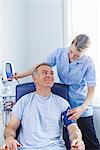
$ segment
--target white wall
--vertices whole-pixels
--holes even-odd
[[[63,6],[61,0],[40,0],[30,1],[29,12],[29,56],[29,66],[32,66],[32,64],[37,63],[45,58],[50,51],[52,51],[57,48],[57,47],[62,46],[63,41],[63,21],[62,23],[63,15],[62,17],[63,13],[62,6]]]
[[[27,41],[26,43],[27,39],[27,5],[26,5],[21,1],[23,0],[0,0],[0,66],[3,59],[8,59],[13,61],[15,65],[16,69],[22,70],[22,68],[25,68],[24,61],[26,59]]]
[[[20,71],[25,70],[29,68],[34,64],[36,64],[42,61],[47,55],[49,53],[55,49],[63,45],[63,1],[61,0],[0,0],[0,55],[1,53],[0,66],[3,59],[8,59],[12,60],[15,66],[16,71]]]
[[[29,41],[27,57],[28,57],[28,67],[26,68],[30,68],[34,65],[43,61],[50,52],[63,45],[63,5],[62,0],[35,0],[29,2],[29,23]]]

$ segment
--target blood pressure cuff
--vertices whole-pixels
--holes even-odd
[[[71,116],[69,115],[68,114],[68,110],[72,109],[69,107],[68,108],[68,109],[62,113],[62,117],[64,122],[64,125],[68,126],[69,125],[73,123],[77,123],[73,120],[69,120],[67,119]]]

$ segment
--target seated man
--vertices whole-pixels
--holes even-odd
[[[71,145],[71,150],[84,150],[85,148],[84,144],[82,140],[82,136],[80,131],[78,127],[74,121],[68,120],[68,114],[67,116],[69,105],[67,101],[61,97],[51,92],[51,86],[52,88],[54,82],[54,78],[53,71],[50,65],[43,63],[34,68],[33,75],[32,75],[34,83],[36,84],[36,91],[32,93],[30,93],[24,96],[14,105],[11,118],[5,130],[4,134],[6,141],[6,143],[8,150],[16,150],[18,145],[19,146],[23,149],[42,150],[66,150],[63,139],[62,138],[62,120],[63,120],[68,129]],[[21,127],[18,139],[18,141],[15,139],[16,135],[16,131],[21,123]]]

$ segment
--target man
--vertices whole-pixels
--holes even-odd
[[[34,83],[36,84],[36,92],[28,94],[24,96],[17,102],[13,108],[11,119],[6,128],[4,134],[6,141],[6,143],[8,150],[16,150],[18,145],[19,146],[23,149],[42,150],[66,150],[62,137],[62,130],[61,132],[62,126],[62,117],[64,121],[64,122],[67,127],[68,130],[71,143],[71,150],[84,150],[85,148],[84,144],[82,140],[82,136],[80,131],[78,127],[74,121],[68,120],[68,119],[67,115],[69,106],[68,102],[61,97],[52,93],[51,90],[52,85],[53,87],[54,79],[53,71],[51,67],[51,66],[45,63],[42,63],[35,68],[32,75]],[[18,142],[15,138],[16,136],[16,130],[19,126],[21,122],[21,126],[20,133],[18,138]]]

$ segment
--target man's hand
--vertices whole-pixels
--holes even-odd
[[[74,139],[71,144],[71,150],[85,150],[85,146],[83,141],[82,140]]]
[[[17,150],[17,146],[18,147],[22,146],[18,141],[11,136],[10,136],[6,138],[6,145],[8,150]]]

